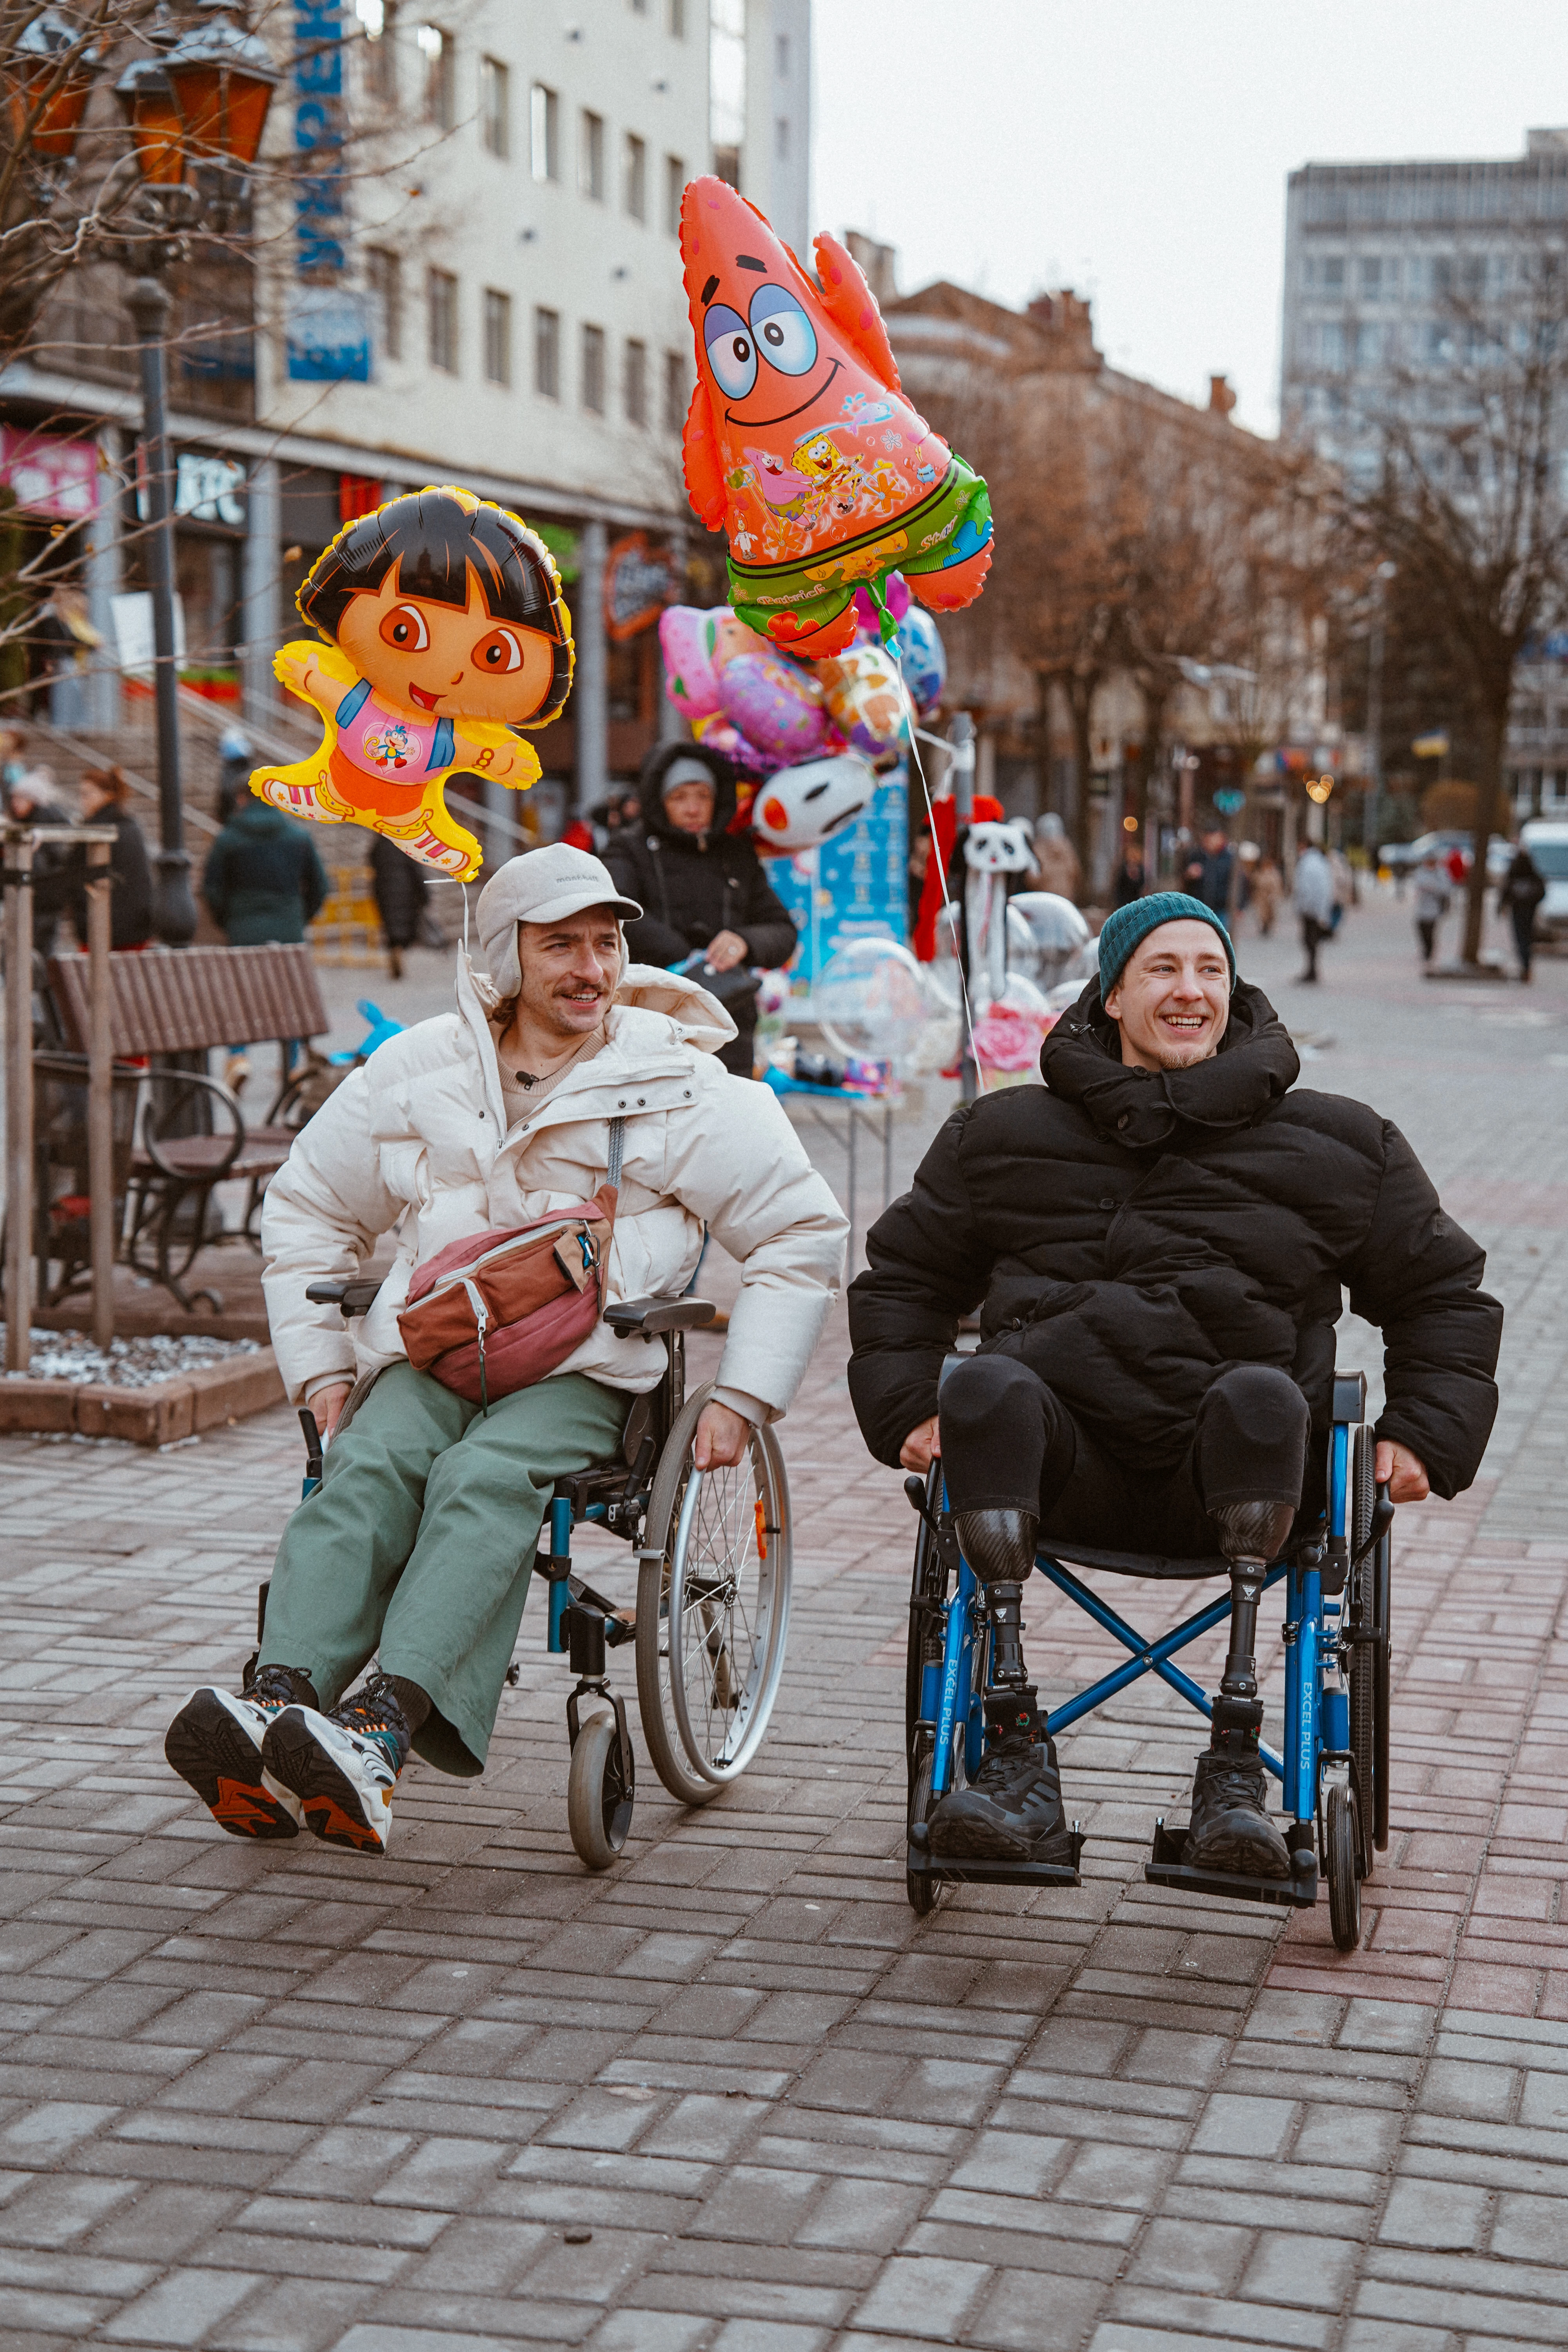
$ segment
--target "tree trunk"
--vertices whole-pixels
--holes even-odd
[[[1488,887],[1488,854],[1492,835],[1502,827],[1503,754],[1508,716],[1506,703],[1501,710],[1489,709],[1480,739],[1478,811],[1475,828],[1473,862],[1468,883],[1462,962],[1468,967],[1479,967],[1484,926],[1485,898]]]
[[[1099,682],[1097,676],[1083,677],[1071,672],[1061,679],[1070,712],[1077,785],[1070,833],[1079,863],[1086,892],[1089,889],[1092,859],[1090,839],[1090,794],[1092,773],[1091,708]]]

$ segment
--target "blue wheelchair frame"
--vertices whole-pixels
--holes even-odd
[[[1187,1831],[1158,1824],[1146,1874],[1153,1883],[1292,1907],[1316,1901],[1320,1853],[1330,1885],[1335,1941],[1348,1949],[1359,1939],[1359,1882],[1371,1870],[1373,1847],[1387,1844],[1389,1537],[1393,1510],[1384,1488],[1373,1504],[1364,1375],[1336,1377],[1324,1518],[1315,1538],[1268,1569],[1262,1589],[1287,1584],[1284,1755],[1260,1745],[1260,1760],[1282,1788],[1293,1874],[1289,1880],[1253,1880],[1191,1868],[1183,1858]],[[942,1881],[1076,1885],[1084,1833],[1073,1823],[1071,1862],[984,1862],[931,1855],[923,1830],[923,1814],[962,1775],[971,1780],[984,1756],[989,1635],[982,1583],[956,1545],[938,1465],[926,1482],[905,1482],[924,1522],[911,1602],[911,1645],[921,1638],[920,1618],[942,1608],[942,1654],[919,1659],[918,1713],[911,1704],[909,1892],[917,1910],[928,1910]],[[1040,1549],[1036,1569],[1129,1652],[1129,1660],[1048,1713],[1052,1735],[1086,1717],[1145,1675],[1155,1675],[1205,1717],[1212,1717],[1212,1700],[1172,1659],[1230,1619],[1230,1591],[1155,1640],[1147,1640],[1061,1560]],[[921,1561],[931,1547],[944,1552],[952,1591],[940,1604],[921,1592]],[[1359,1680],[1356,1738],[1352,1737],[1352,1683]],[[1138,1573],[1139,1561],[1127,1555],[1121,1572]],[[1213,1563],[1194,1563],[1193,1574],[1216,1573]]]

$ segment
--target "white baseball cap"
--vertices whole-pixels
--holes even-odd
[[[592,854],[562,842],[515,856],[499,868],[479,895],[476,910],[476,926],[490,978],[504,996],[515,994],[522,984],[516,941],[518,923],[553,923],[593,908],[607,908],[621,921],[638,919],[644,911],[640,905],[620,895],[605,865]]]

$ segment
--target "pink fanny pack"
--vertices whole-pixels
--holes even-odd
[[[586,1339],[603,1312],[605,1267],[616,1217],[625,1121],[611,1122],[608,1180],[588,1202],[575,1202],[511,1229],[489,1229],[449,1244],[415,1272],[398,1323],[408,1361],[467,1401],[483,1407],[541,1381]]]

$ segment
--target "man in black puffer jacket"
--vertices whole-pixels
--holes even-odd
[[[772,970],[785,964],[796,947],[796,928],[770,887],[751,839],[727,832],[736,810],[735,773],[727,761],[699,745],[679,743],[660,747],[644,764],[641,785],[642,817],[612,835],[603,854],[618,889],[646,908],[643,919],[626,925],[626,942],[633,960],[650,965],[676,966],[700,950],[720,976],[749,966]],[[752,1077],[757,1007],[755,986],[716,989],[740,1034],[719,1055],[732,1075]]]
[[[1214,911],[1191,898],[1162,892],[1116,910],[1100,935],[1100,974],[1047,1038],[1040,1059],[1047,1087],[1009,1089],[952,1113],[921,1163],[912,1188],[870,1230],[868,1270],[850,1288],[851,1394],[863,1435],[879,1460],[922,1471],[940,1451],[961,1546],[985,1585],[994,1632],[991,1746],[973,1786],[942,1798],[930,1820],[935,1853],[1057,1860],[1066,1848],[1057,1759],[1023,1667],[1018,1608],[1039,1535],[1105,1549],[1194,1559],[1221,1551],[1233,1566],[1232,1640],[1208,1753],[1198,1762],[1188,1861],[1252,1877],[1289,1876],[1289,1855],[1266,1809],[1252,1635],[1262,1567],[1321,1512],[1342,1285],[1354,1311],[1384,1330],[1386,1403],[1377,1428],[1376,1475],[1397,1502],[1460,1492],[1475,1478],[1494,1417],[1501,1308],[1479,1289],[1484,1253],[1443,1213],[1432,1184],[1397,1129],[1352,1098],[1293,1089],[1300,1064],[1288,1034],[1259,990],[1237,981],[1232,947]],[[982,1349],[937,1386],[961,1317],[982,1303]]]

